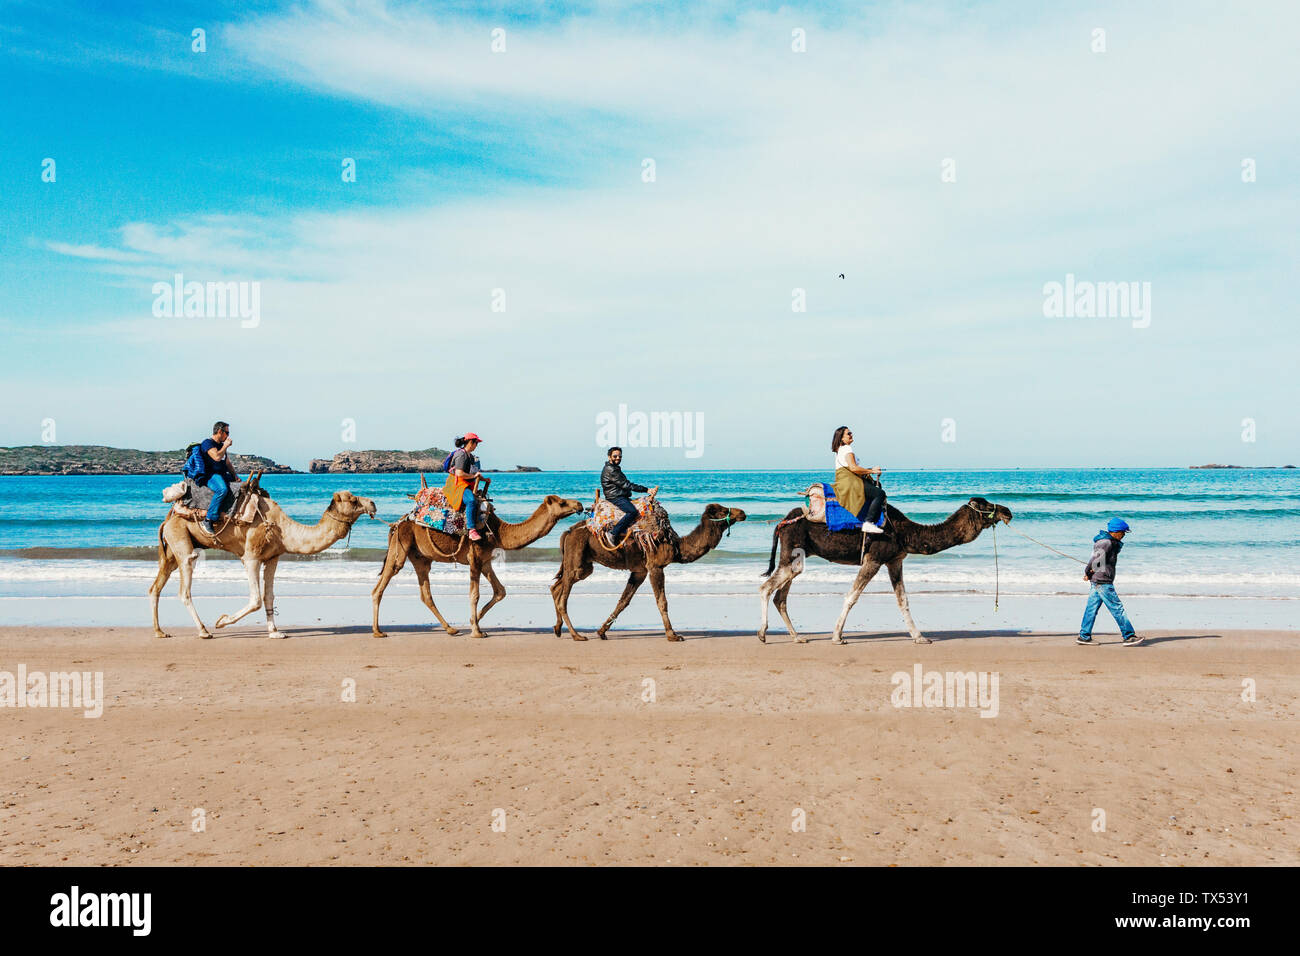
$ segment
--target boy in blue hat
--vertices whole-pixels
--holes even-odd
[[[1129,525],[1122,519],[1113,517],[1109,521],[1106,529],[1095,536],[1092,559],[1085,569],[1084,579],[1092,584],[1076,644],[1092,645],[1091,631],[1100,605],[1104,603],[1118,625],[1123,639],[1123,646],[1136,646],[1144,643],[1144,639],[1136,634],[1113,584],[1118,554],[1121,550],[1124,536],[1130,531]]]

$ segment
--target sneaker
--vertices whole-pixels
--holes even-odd
[[[482,537],[476,529],[472,529],[468,532],[468,536],[471,541],[479,541]]]
[[[1132,636],[1123,640],[1122,645],[1128,647],[1142,645],[1145,641],[1144,637],[1134,634]]]
[[[202,523],[202,527],[205,532],[210,535],[215,535],[215,530],[210,520],[204,520]]]
[[[884,533],[884,529],[878,525],[867,522],[863,522],[861,529],[864,533],[878,535]]]
[[[1079,636],[1074,643],[1082,645],[1091,645],[1095,642],[1089,637],[1085,637]]]

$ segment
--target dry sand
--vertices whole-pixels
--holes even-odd
[[[1147,647],[1075,646],[1070,635],[934,632],[935,645],[916,647],[898,631],[858,638],[840,648],[816,634],[808,645],[760,644],[752,634],[687,632],[688,642],[671,646],[654,632],[615,632],[610,641],[580,644],[543,632],[495,631],[485,640],[394,626],[390,640],[373,640],[366,630],[292,629],[288,641],[272,641],[250,626],[205,642],[187,635],[158,641],[146,629],[0,628],[0,670],[102,670],[107,704],[98,720],[69,709],[1,709],[0,846],[6,864],[923,864],[1300,864],[1296,803],[1297,634],[1285,631],[1151,632]],[[983,719],[975,709],[893,707],[891,675],[920,663],[927,669],[998,672],[999,716]],[[1242,701],[1245,678],[1256,681],[1257,702]],[[207,828],[193,831],[194,808],[203,808]],[[348,679],[355,680],[356,702],[341,700]],[[1095,808],[1105,812],[1105,831],[1094,831]],[[654,681],[655,701],[644,701],[646,678]],[[791,828],[803,811],[806,830]]]

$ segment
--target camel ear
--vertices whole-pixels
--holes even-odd
[[[556,495],[552,494],[546,496],[543,503],[549,507],[552,507],[558,504],[562,503],[562,499]]]

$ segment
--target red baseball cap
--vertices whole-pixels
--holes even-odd
[[[481,442],[482,440],[477,434],[472,432],[468,432],[463,436],[466,442],[470,441],[474,441]]]

